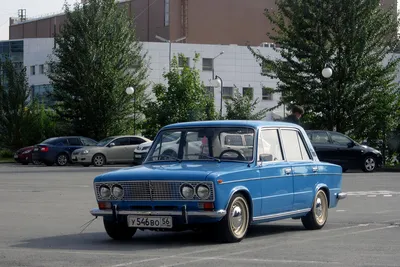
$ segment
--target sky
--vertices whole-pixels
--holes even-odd
[[[17,17],[18,13],[18,9],[26,9],[26,14],[27,18],[31,17],[35,17],[52,13],[57,13],[61,12],[65,2],[67,2],[70,6],[76,2],[80,2],[80,0],[0,0],[0,40],[9,40],[9,17]]]

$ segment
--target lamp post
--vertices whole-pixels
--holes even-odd
[[[214,60],[218,57],[224,54],[224,51],[221,51],[218,55],[213,58],[212,59],[212,79],[215,79],[214,68]]]
[[[223,99],[223,82],[222,78],[217,75],[216,74],[214,81],[213,79],[214,87],[219,87],[221,88],[221,92],[220,109],[220,117],[222,118]]]
[[[171,63],[171,56],[172,41],[164,38],[157,35],[156,34],[155,38],[164,42],[169,43],[169,69],[170,71]],[[174,42],[178,42],[182,41],[186,39],[186,37],[183,37],[179,38],[173,41]]]
[[[136,98],[134,94],[133,98],[134,104],[134,115],[133,113],[134,121],[134,136],[136,133],[136,120],[135,122],[136,116],[135,106]],[[135,93],[135,89],[132,87],[128,87],[129,88],[126,88],[125,92],[127,93],[125,94],[131,95]]]
[[[333,72],[333,71],[330,67],[326,66],[325,66],[321,73],[324,78],[328,79],[332,76]],[[332,106],[331,98],[329,96],[329,105]],[[330,115],[332,120],[332,109],[330,106],[330,113],[331,113]],[[336,126],[333,126],[334,130],[336,130]]]

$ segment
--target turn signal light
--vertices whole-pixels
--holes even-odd
[[[214,208],[214,203],[204,203],[204,210],[213,210]]]
[[[98,202],[98,205],[100,210],[111,209],[111,203],[109,202]]]

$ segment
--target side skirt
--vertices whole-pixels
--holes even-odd
[[[281,220],[289,218],[299,218],[306,215],[311,209],[309,208],[305,209],[304,209],[286,212],[273,214],[260,216],[254,217],[253,218],[252,224],[256,224],[265,222]]]

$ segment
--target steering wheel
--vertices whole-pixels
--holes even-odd
[[[222,151],[219,157],[221,159],[222,159],[222,155],[226,153],[232,152],[236,154],[237,154],[237,158],[235,159],[240,160],[246,161],[246,157],[242,154],[242,152],[232,149],[228,149],[223,151]]]

